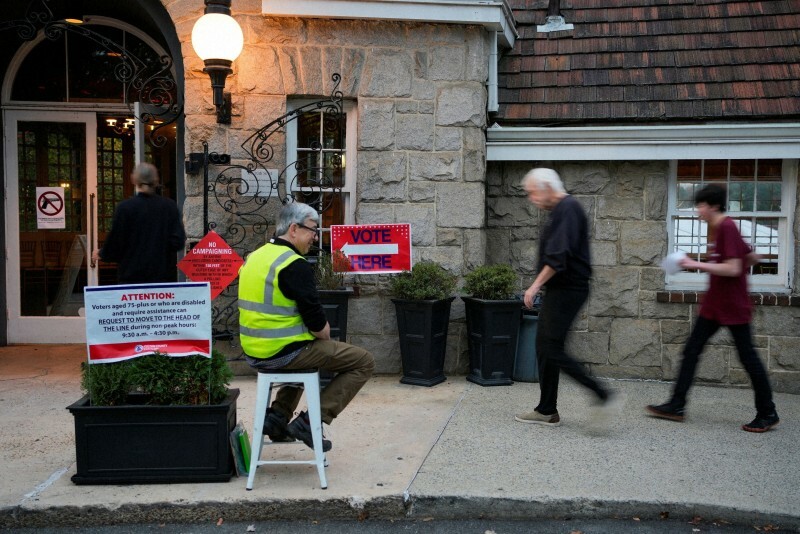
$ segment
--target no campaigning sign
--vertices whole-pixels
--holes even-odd
[[[197,282],[209,282],[211,287],[211,299],[216,298],[238,275],[239,270],[244,262],[240,256],[228,245],[222,237],[212,230],[186,254],[182,260],[178,263],[178,267],[185,273],[190,280]]]
[[[393,273],[411,270],[411,229],[408,223],[400,224],[340,225],[331,225],[331,248],[334,259],[334,270],[338,272],[381,273]]]

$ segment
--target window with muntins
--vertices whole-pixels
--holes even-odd
[[[714,160],[674,160],[671,166],[668,205],[669,252],[682,250],[693,259],[707,261],[707,245],[715,236],[709,236],[707,224],[696,217],[694,195],[704,186],[714,183],[724,186],[728,194],[726,214],[733,219],[744,239],[760,257],[760,261],[750,268],[750,291],[789,291],[792,285],[791,274],[793,270],[792,223],[797,180],[797,160],[781,159],[718,159]],[[701,290],[706,287],[708,274],[684,271],[666,278],[667,289]]]
[[[356,189],[356,104],[348,101],[343,103],[344,122],[342,136],[330,108],[324,107],[307,111],[298,116],[297,120],[287,122],[287,159],[290,171],[286,173],[286,186],[296,200],[311,205],[321,213],[321,232],[320,247],[330,249],[330,225],[354,224]],[[310,102],[297,100],[288,102],[288,109],[297,109]]]

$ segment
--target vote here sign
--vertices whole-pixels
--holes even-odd
[[[334,257],[345,257],[347,261],[334,261],[334,270],[338,272],[356,272],[365,274],[376,273],[393,273],[411,270],[411,233],[410,224],[373,224],[369,225],[331,225],[331,247]]]
[[[87,345],[89,364],[115,362],[158,352],[172,356],[182,356],[198,354],[211,357],[211,303],[209,282],[198,283],[176,283],[94,286],[84,288]]]

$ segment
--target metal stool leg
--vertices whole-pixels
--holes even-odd
[[[256,409],[254,415],[254,421],[253,434],[251,440],[251,454],[248,478],[246,489],[251,490],[253,486],[255,475],[260,458],[263,444],[263,427],[271,394],[271,383],[267,375],[259,373],[257,381],[257,388]]]
[[[320,480],[321,489],[327,489],[327,483],[325,471],[326,458],[323,449],[322,441],[323,437],[322,428],[319,377],[318,373],[309,378],[305,391],[308,408],[309,421],[311,428],[314,445],[315,462]]]

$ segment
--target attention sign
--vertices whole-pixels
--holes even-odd
[[[334,261],[334,270],[338,272],[357,272],[366,274],[375,273],[393,273],[411,270],[411,233],[410,224],[402,224],[344,225],[331,225],[331,247],[334,257],[344,256],[347,261]]]
[[[211,287],[211,299],[216,298],[238,275],[239,270],[244,261],[215,231],[209,231],[207,235],[190,250],[178,264],[181,271],[185,273],[190,280],[197,282],[209,282]]]

